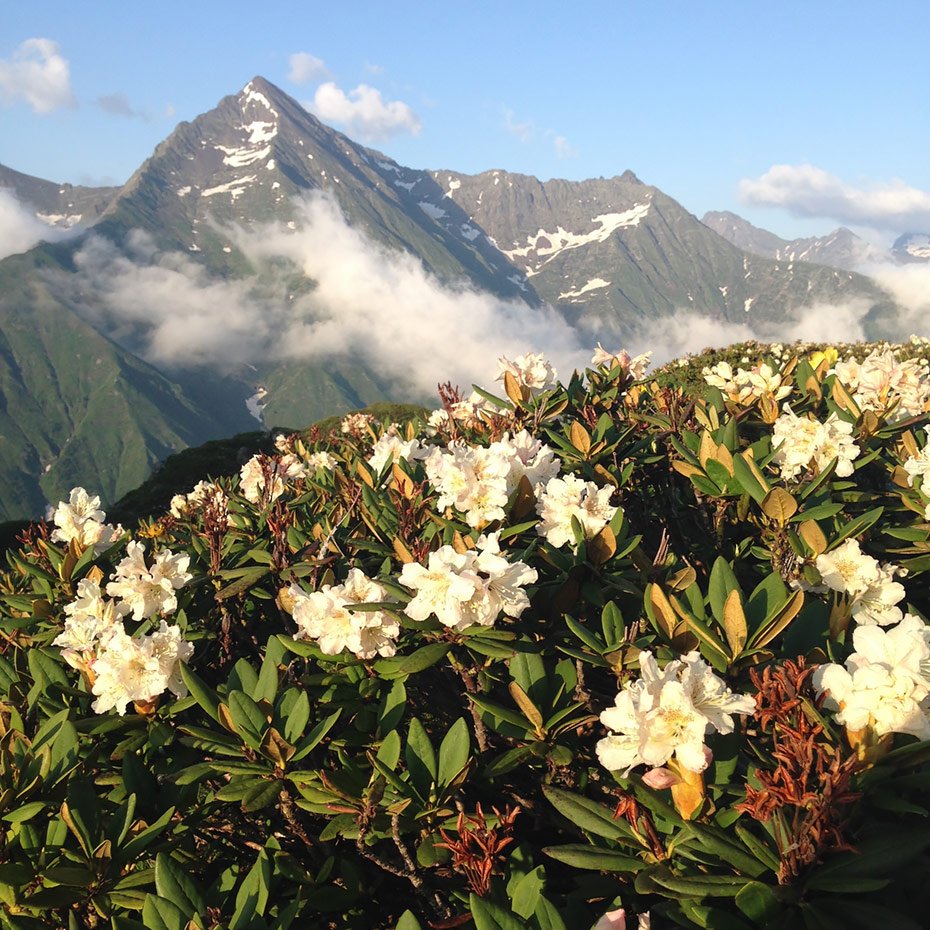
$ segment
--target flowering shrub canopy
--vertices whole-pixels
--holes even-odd
[[[930,514],[927,345],[743,347],[647,373],[648,358],[598,348],[590,369],[559,382],[551,364],[534,353],[498,363],[502,394],[441,388],[443,407],[421,420],[385,425],[365,414],[351,414],[332,431],[287,436],[244,464],[239,476],[178,490],[168,511],[127,530],[107,524],[100,500],[81,488],[25,533],[0,580],[0,927],[136,930],[461,927],[490,930],[632,927],[753,928],[922,927],[929,912],[930,788]]]

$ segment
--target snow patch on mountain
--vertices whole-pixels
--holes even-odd
[[[438,220],[446,216],[446,211],[432,203],[424,200],[425,201],[419,201],[418,205],[422,211],[435,220]]]
[[[600,278],[594,278],[589,280],[579,289],[560,293],[558,297],[559,300],[575,298],[579,298],[583,295],[593,290],[599,289],[610,286],[610,282]]]
[[[537,265],[535,271],[563,252],[594,243],[604,242],[618,229],[637,226],[648,215],[651,205],[649,201],[636,204],[629,210],[619,213],[607,213],[593,217],[591,221],[597,227],[589,233],[576,233],[568,231],[559,226],[554,233],[541,229],[535,235],[527,236],[526,245],[509,250],[501,250],[509,259],[526,258],[531,255],[546,259]]]
[[[247,186],[257,181],[257,175],[251,175],[242,178],[236,179],[227,183],[202,191],[202,197],[211,197],[219,194],[230,193],[233,202],[245,191]]]

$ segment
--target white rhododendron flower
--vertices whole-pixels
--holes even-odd
[[[188,571],[190,556],[186,553],[174,553],[169,550],[162,550],[157,554],[151,567],[146,564],[144,544],[134,540],[128,544],[125,557],[116,567],[113,581],[109,582],[106,590],[110,596],[120,599],[136,620],[141,620],[159,613],[172,613],[177,607],[176,591],[183,587],[193,576]]]
[[[599,342],[594,351],[591,361],[591,367],[605,367],[610,368],[616,365],[622,368],[636,381],[644,378],[651,362],[652,352],[643,353],[634,357],[625,349],[620,349],[613,353],[606,351]]]
[[[131,637],[121,628],[115,630],[107,640],[105,647],[91,665],[93,680],[92,691],[96,698],[92,707],[97,714],[113,709],[123,716],[129,703],[149,703],[169,689],[178,697],[185,697],[188,692],[181,679],[180,665],[187,662],[193,653],[193,645],[183,640],[180,629],[175,626],[169,626],[162,620],[158,631],[147,635]]]
[[[525,475],[533,488],[559,473],[560,463],[554,456],[552,449],[522,430],[511,438],[508,432],[488,447],[471,446],[463,442],[453,442],[446,448],[433,448],[425,460],[427,476],[439,495],[437,504],[440,508],[453,507],[464,514],[469,525],[477,528],[496,520],[503,520],[508,499]]]
[[[821,470],[837,458],[836,473],[837,477],[850,477],[854,471],[853,461],[859,456],[860,448],[852,442],[852,425],[839,419],[834,412],[824,423],[805,417],[798,417],[787,404],[783,414],[778,417],[773,426],[773,446],[775,453],[771,461],[780,468],[781,476],[784,480],[793,480],[812,468]]]
[[[211,481],[202,480],[186,495],[173,495],[170,505],[170,512],[175,518],[179,518],[194,511],[202,510],[208,502],[221,509],[226,507],[228,502],[226,494],[218,485]]]
[[[702,373],[706,383],[719,389],[731,401],[737,404],[747,404],[755,401],[766,393],[777,401],[786,398],[791,392],[791,385],[784,383],[781,373],[774,370],[768,363],[760,361],[753,369],[739,368],[735,373],[728,362],[721,362],[713,366],[703,368]]]
[[[529,389],[532,396],[557,386],[557,372],[541,353],[526,353],[513,360],[501,356],[498,361],[498,373],[495,380],[503,382],[505,373],[510,373],[516,380],[518,384]]]
[[[116,629],[122,630],[122,618],[130,611],[127,606],[104,597],[97,582],[85,578],[78,582],[76,599],[64,607],[66,617],[63,631],[56,637],[52,644],[59,647],[66,662],[75,668],[83,671],[100,647]]]
[[[853,397],[860,409],[888,414],[890,421],[895,422],[924,413],[930,405],[930,373],[927,362],[919,358],[898,359],[894,351],[889,348],[882,350],[876,347],[860,364],[854,356],[837,363],[833,370],[840,381],[853,390]]]
[[[387,465],[401,460],[411,462],[422,460],[431,450],[422,446],[419,440],[415,438],[408,440],[402,439],[397,431],[396,425],[392,425],[388,430],[379,437],[372,447],[372,452],[367,460],[368,464],[377,475]]]
[[[913,487],[917,478],[921,478],[921,485],[930,493],[930,481],[928,477],[930,473],[930,425],[923,428],[928,435],[928,440],[917,456],[909,458],[904,462],[903,467],[908,476],[908,484]]]
[[[536,509],[541,521],[537,524],[537,533],[545,538],[553,546],[559,548],[569,543],[574,546],[575,540],[572,524],[572,518],[578,519],[586,539],[591,539],[612,520],[618,509],[609,503],[613,488],[609,486],[600,488],[593,482],[585,481],[577,476],[569,474],[562,477],[551,478],[538,496]]]
[[[755,711],[755,699],[750,695],[734,694],[696,651],[668,663],[664,670],[660,670],[651,652],[645,651],[640,654],[641,678],[628,684],[615,698],[615,704],[601,713],[600,720],[612,733],[598,742],[596,749],[600,761],[609,770],[627,773],[636,765],[663,766],[672,759],[691,772],[702,772],[709,762],[705,749],[705,736],[715,731],[726,735],[734,730],[733,714],[749,715]]]
[[[854,652],[843,666],[833,663],[820,666],[815,673],[814,683],[819,693],[826,695],[824,707],[835,712],[837,721],[855,732],[870,727],[878,736],[896,732],[913,734],[921,739],[930,739],[930,630],[921,619],[909,615],[895,627],[884,629],[874,626],[858,626],[853,633]]]
[[[324,450],[320,450],[309,454],[306,459],[306,464],[308,469],[320,469],[331,470],[338,465],[338,460],[330,453]]]
[[[50,515],[57,528],[52,531],[51,538],[53,542],[61,542],[67,544],[74,541],[82,547],[93,547],[96,553],[100,553],[114,543],[124,532],[121,526],[114,527],[104,523],[105,513],[100,507],[100,496],[90,496],[84,488],[76,487],[71,490],[68,502],[61,501]]]
[[[445,626],[458,630],[474,625],[491,626],[502,613],[517,619],[530,604],[523,586],[537,581],[537,572],[521,561],[510,562],[500,554],[499,537],[496,533],[479,537],[477,549],[458,554],[451,546],[444,546],[428,554],[427,566],[417,563],[405,563],[399,577],[400,583],[417,592],[403,611],[413,619],[421,622],[433,615]]]
[[[374,422],[374,417],[369,414],[361,412],[347,414],[341,422],[340,429],[342,434],[349,435],[359,438],[368,435],[371,426]]]
[[[386,611],[351,611],[351,605],[366,603],[380,603],[388,600],[386,589],[356,568],[349,570],[345,583],[338,585],[325,585],[318,591],[308,594],[295,584],[287,590],[293,602],[291,613],[299,629],[294,638],[315,640],[325,655],[338,655],[347,649],[361,659],[370,659],[377,655],[389,657],[395,654],[400,627],[397,621]]]
[[[850,538],[834,549],[818,556],[815,565],[826,587],[846,595],[850,600],[850,613],[859,624],[877,624],[886,626],[897,623],[902,619],[903,613],[896,605],[904,599],[906,593],[903,585],[893,580],[896,574],[903,574],[903,569],[890,564],[882,565],[874,558],[862,552],[858,541]]]
[[[244,464],[240,470],[240,491],[251,503],[258,503],[264,498],[271,503],[282,495],[290,482],[305,478],[307,474],[307,467],[296,455],[288,454],[275,458],[257,454]],[[266,486],[270,478],[270,491]]]

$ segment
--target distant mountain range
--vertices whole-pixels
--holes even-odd
[[[748,252],[773,259],[780,263],[807,262],[847,270],[861,269],[870,263],[892,261],[902,263],[930,261],[930,235],[918,233],[906,233],[897,238],[889,251],[877,248],[845,227],[840,227],[825,236],[785,240],[770,232],[755,226],[740,216],[727,211],[705,213],[702,222],[733,244]]]
[[[108,261],[172,262],[178,274],[202,274],[212,281],[286,281],[289,300],[316,286],[293,262],[259,261],[239,249],[230,225],[256,230],[273,221],[292,227],[299,224],[301,197],[318,189],[332,194],[349,223],[382,248],[410,254],[438,280],[538,306],[548,303],[591,341],[617,343],[647,335],[655,321],[686,309],[721,321],[784,320],[803,305],[861,299],[870,302],[875,327],[893,308],[889,297],[868,279],[847,270],[858,244],[852,233],[840,229],[832,240],[786,243],[730,214],[708,214],[703,223],[656,187],[645,184],[629,171],[611,179],[545,182],[500,170],[475,175],[408,168],[326,126],[278,88],[258,76],[206,114],[180,125],[120,189],[62,186],[0,167],[0,183],[48,224],[72,229],[67,238],[0,261],[0,517],[33,515],[76,483],[95,488],[110,502],[139,484],[159,460],[184,446],[254,428],[260,394],[264,422],[299,427],[318,418],[381,400],[411,400],[374,364],[344,355],[325,361],[246,360],[176,364],[144,360],[145,315],[117,326],[83,273],[88,248],[106,242]]]

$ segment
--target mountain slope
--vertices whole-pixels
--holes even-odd
[[[888,299],[866,278],[800,262],[788,265],[764,259],[737,248],[703,224],[671,198],[628,172],[619,177],[576,182],[557,180],[542,182],[528,176],[493,171],[475,176],[436,171],[433,176],[447,185],[451,196],[525,274],[528,282],[542,298],[557,305],[586,329],[627,339],[647,335],[652,321],[683,309],[731,321],[745,320],[747,312],[774,321],[786,319],[801,308],[814,303],[837,303],[860,297],[881,306]]]
[[[66,256],[60,248],[40,247],[25,255],[11,257],[0,263],[0,473],[0,513],[5,517],[39,514],[47,500],[56,500],[76,483],[85,483],[100,491],[106,500],[113,500],[145,479],[155,462],[185,446],[228,433],[232,423],[186,398],[180,388],[151,367],[114,344],[77,315],[64,307],[48,282],[48,273],[61,268]]]
[[[847,228],[841,227],[825,236],[785,240],[768,231],[755,226],[743,218],[728,211],[706,213],[702,219],[703,223],[736,246],[749,252],[781,262],[808,262],[845,270],[854,270],[870,259],[878,257],[872,246]]]
[[[31,206],[39,219],[52,226],[70,228],[79,225],[87,226],[97,221],[119,189],[114,187],[89,187],[55,183],[31,176],[0,165],[0,190],[8,190],[21,202]]]

